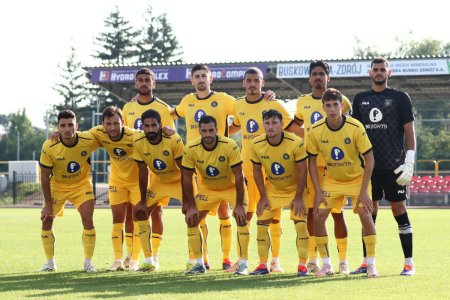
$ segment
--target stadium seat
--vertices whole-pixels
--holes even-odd
[[[440,181],[436,183],[436,186],[441,187],[441,188],[444,187],[448,186],[448,182],[444,181]]]
[[[442,181],[443,181],[443,177],[441,176],[435,176],[431,178],[433,179],[432,180],[436,182],[436,183]]]
[[[444,177],[443,180],[447,182],[450,182],[450,175],[448,175]]]
[[[419,189],[419,193],[429,193],[429,187],[420,187]]]
[[[435,187],[436,186],[436,182],[435,182],[431,180],[426,182],[425,181],[425,186],[428,187]]]
[[[422,178],[420,176],[416,175],[415,174],[412,178],[412,182],[413,180],[414,182],[419,180]]]
[[[439,193],[441,192],[441,188],[439,187],[431,187],[429,191],[431,193]]]
[[[410,186],[409,189],[410,193],[416,194],[417,192],[418,194],[419,188],[420,187],[415,186]]]
[[[432,177],[428,175],[423,176],[421,177],[422,181],[428,181],[432,180]]]
[[[413,182],[412,180],[411,185],[419,187],[424,185],[424,182],[420,179],[414,181]]]
[[[450,186],[445,186],[447,187],[443,187],[441,190],[441,192],[446,193],[450,193]]]

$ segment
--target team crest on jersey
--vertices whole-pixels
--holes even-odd
[[[217,107],[218,103],[215,101],[214,100],[211,104],[212,107]]]
[[[83,157],[87,155],[87,152],[86,151],[82,151],[81,153],[81,157],[82,155]]]
[[[391,99],[385,99],[384,105],[388,107],[392,105],[393,100]]]
[[[123,149],[117,148],[113,148],[113,153],[116,155],[122,157],[120,156],[125,156],[127,154]]]
[[[315,123],[323,118],[323,116],[320,112],[314,111],[311,115],[311,124],[315,124]]]
[[[197,110],[195,113],[194,118],[196,122],[200,122],[198,121],[200,120],[202,116],[206,115],[205,111],[204,111],[200,109],[201,110]]]
[[[383,117],[382,112],[377,108],[373,108],[369,113],[369,117],[371,122],[376,123],[381,121]]]
[[[141,118],[139,118],[135,120],[134,125],[134,129],[138,129],[142,130],[142,122]]]
[[[282,175],[285,171],[284,167],[280,164],[276,162],[274,162],[273,164],[272,162],[271,170],[274,175]]]
[[[225,157],[223,156],[219,156],[219,158],[218,158],[220,162],[224,162],[225,161]]]
[[[259,126],[257,122],[255,120],[251,119],[249,119],[247,123],[246,128],[249,133],[253,133],[259,130]]]
[[[168,150],[164,150],[163,153],[164,156],[169,156],[169,151]]]
[[[153,162],[153,164],[154,168],[158,170],[162,170],[166,169],[167,166],[166,165],[162,160],[156,159]]]
[[[80,171],[80,165],[76,162],[72,161],[68,163],[67,168],[67,172],[70,173],[74,173],[78,171],[79,169]]]
[[[333,160],[340,160],[344,158],[344,152],[338,147],[333,147],[331,151],[331,156]]]
[[[344,141],[345,143],[346,144],[350,144],[351,143],[351,139],[347,137],[347,139],[346,137]]]
[[[290,158],[289,154],[285,153],[284,155],[283,153],[283,157],[286,161],[287,160]]]
[[[211,177],[215,177],[219,175],[219,173],[220,173],[218,169],[212,166],[207,166],[206,170],[206,174]]]

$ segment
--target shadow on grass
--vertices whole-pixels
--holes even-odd
[[[178,272],[135,273],[125,272],[111,272],[101,271],[93,274],[89,274],[79,271],[68,272],[12,274],[0,275],[0,292],[10,292],[25,293],[29,297],[39,297],[64,296],[86,293],[89,297],[110,298],[125,296],[134,296],[154,294],[185,294],[185,295],[208,292],[216,292],[238,290],[259,290],[292,287],[304,287],[331,281],[344,283],[351,280],[368,280],[363,276],[353,276],[349,277],[336,275],[328,277],[298,277],[294,274],[280,274],[264,276],[239,276],[231,274],[226,274],[220,271],[212,271],[208,273],[194,276],[188,276]]]

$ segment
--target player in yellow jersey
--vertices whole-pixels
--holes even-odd
[[[95,137],[102,147],[106,149],[110,157],[111,169],[109,180],[109,194],[108,192],[109,203],[112,211],[113,223],[111,236],[114,253],[114,261],[110,268],[111,271],[125,270],[122,260],[124,235],[123,231],[125,218],[128,204],[135,206],[140,199],[138,180],[138,169],[132,157],[133,149],[133,136],[134,130],[128,127],[123,127],[123,114],[121,109],[113,106],[107,106],[102,113],[102,125],[91,128],[90,131]],[[134,271],[138,269],[138,263],[132,263],[129,269]]]
[[[303,140],[292,133],[284,132],[283,116],[278,110],[270,109],[263,113],[262,117],[265,134],[254,139],[251,144],[251,160],[253,164],[253,174],[258,189],[261,196],[257,206],[257,241],[260,264],[250,275],[262,275],[269,274],[268,259],[268,252],[271,242],[271,237],[269,233],[269,225],[274,216],[279,216],[283,207],[291,207],[291,218],[294,222],[297,235],[296,239],[299,261],[297,270],[299,276],[308,276],[306,265],[308,250],[308,235],[306,221],[306,211],[303,199],[306,195],[305,190],[307,172],[306,163],[307,155]],[[264,168],[267,179],[265,183],[262,168]]]
[[[317,245],[322,261],[322,268],[314,275],[319,276],[333,275],[328,245],[328,237],[325,223],[327,218],[332,210],[341,210],[345,203],[345,197],[351,197],[354,212],[359,214],[363,229],[363,238],[366,244],[367,256],[367,274],[369,278],[378,276],[375,264],[375,255],[376,233],[375,226],[372,218],[373,204],[370,196],[371,192],[370,181],[374,165],[372,146],[363,125],[356,119],[342,115],[342,95],[338,90],[329,88],[323,93],[322,100],[326,118],[314,124],[310,131],[309,140],[307,150],[310,155],[309,162],[309,169],[315,192],[314,206],[313,210],[314,216],[314,229]],[[317,166],[317,157],[321,153],[326,165],[326,169],[323,177],[320,181]]]
[[[217,120],[213,117],[205,115],[199,119],[199,132],[201,136],[191,141],[184,147],[182,165],[183,204],[188,226],[188,234],[189,246],[195,257],[195,265],[185,274],[196,274],[205,272],[204,260],[202,252],[202,234],[199,227],[200,220],[205,218],[209,211],[216,211],[221,202],[228,202],[233,208],[233,215],[236,219],[237,229],[238,250],[240,263],[235,273],[241,275],[248,274],[247,262],[248,258],[249,232],[246,217],[246,210],[248,203],[247,193],[245,187],[242,169],[242,161],[239,148],[233,140],[218,134]],[[199,182],[198,193],[194,194],[192,179],[195,171],[201,179]]]
[[[124,119],[124,124],[129,127],[136,129],[142,129],[141,114],[148,110],[151,109],[158,111],[161,116],[163,127],[169,127],[175,130],[173,118],[171,114],[171,108],[163,101],[153,95],[153,91],[156,86],[155,75],[153,71],[147,68],[144,68],[137,71],[135,75],[135,87],[138,93],[134,98],[124,105],[123,111]],[[128,248],[128,256],[125,262],[126,266],[130,260],[133,268],[137,266],[140,250],[140,239],[137,233],[133,234],[133,230],[137,231],[137,223],[133,227],[131,209],[128,209],[125,227],[126,227],[126,240]],[[152,226],[153,232],[159,236],[159,238],[155,238],[153,242],[157,243],[161,240],[163,232],[162,211],[162,207],[156,206],[152,213]]]
[[[252,67],[245,71],[243,82],[243,86],[246,91],[246,95],[236,100],[234,107],[234,116],[233,125],[241,129],[242,141],[242,148],[243,168],[249,195],[249,205],[247,215],[247,220],[249,223],[255,211],[257,203],[260,197],[253,175],[253,166],[250,159],[251,153],[251,143],[255,138],[264,133],[262,118],[261,117],[264,112],[270,109],[274,109],[278,111],[282,114],[284,122],[284,130],[291,131],[300,130],[280,101],[265,101],[263,92],[264,82],[262,71],[256,67]],[[272,260],[270,266],[271,272],[283,272],[279,260],[279,256],[281,245],[281,235],[282,233],[280,220],[280,216],[274,216],[269,227],[272,245]],[[234,269],[235,264],[230,270]]]
[[[323,61],[320,60],[311,62],[309,70],[309,83],[312,89],[312,93],[300,96],[297,101],[297,107],[295,115],[295,120],[298,125],[304,126],[305,134],[301,134],[307,145],[309,132],[312,126],[323,118],[325,113],[322,107],[322,98],[323,92],[327,89],[327,85],[330,80],[329,73],[329,65]],[[350,271],[348,267],[347,258],[348,235],[345,220],[343,215],[343,211],[337,211],[333,210],[332,215],[335,226],[335,235],[340,261],[340,273],[348,275]],[[307,181],[308,197],[306,204],[308,211],[308,230],[310,235],[309,246],[309,255],[308,270],[313,273],[319,270],[317,256],[317,246],[316,248],[313,220],[313,215],[314,189],[309,176]],[[326,164],[320,154],[317,159],[319,178],[322,178]],[[345,114],[349,112],[351,108],[351,104],[347,97],[342,96],[343,104],[343,113]]]
[[[78,126],[75,114],[69,110],[63,110],[58,115],[58,132],[61,138],[57,141],[49,140],[44,142],[40,159],[41,173],[41,183],[44,196],[44,206],[41,213],[42,228],[41,237],[47,261],[40,271],[53,271],[57,269],[55,261],[55,239],[52,229],[53,221],[56,216],[62,216],[66,200],[70,201],[78,210],[82,220],[83,228],[82,241],[85,255],[84,268],[85,272],[96,272],[95,268],[92,262],[92,258],[95,246],[96,234],[93,221],[94,203],[94,196],[90,174],[90,155],[99,145],[91,133],[76,131]]]

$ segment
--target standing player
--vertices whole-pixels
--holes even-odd
[[[254,139],[251,145],[251,160],[253,164],[253,175],[261,197],[257,206],[257,241],[260,264],[250,275],[263,275],[269,273],[267,262],[270,243],[270,237],[268,233],[268,227],[271,221],[275,216],[279,216],[283,207],[291,207],[291,218],[294,222],[297,235],[296,242],[299,257],[298,276],[308,276],[306,265],[308,250],[308,235],[306,221],[306,212],[303,198],[307,175],[306,164],[307,155],[303,140],[295,135],[282,130],[284,126],[282,113],[269,108],[262,117],[265,134]],[[267,182],[264,184],[263,166],[267,175]]]
[[[244,178],[241,165],[242,161],[239,148],[233,140],[218,134],[217,122],[215,117],[205,115],[200,118],[198,125],[200,137],[188,142],[184,149],[183,154],[182,166],[183,204],[185,209],[188,226],[188,239],[191,250],[194,254],[196,261],[195,265],[185,274],[196,274],[205,272],[204,260],[202,254],[202,234],[199,227],[200,220],[205,218],[208,212],[217,210],[220,203],[224,201],[230,204],[233,208],[233,215],[236,219],[238,248],[240,262],[235,274],[244,275],[248,274],[247,262],[248,258],[249,232],[246,217],[246,208],[248,204],[247,193],[245,189]],[[195,171],[200,178],[199,183],[199,191],[195,196],[192,178]]]
[[[325,114],[322,104],[322,96],[327,87],[328,82],[330,81],[329,72],[329,65],[321,60],[311,62],[309,70],[309,83],[312,89],[312,93],[300,96],[297,101],[297,108],[295,116],[296,123],[300,126],[304,125],[304,129],[306,129],[306,133],[301,134],[307,145],[309,138],[309,131],[314,124],[323,118]],[[348,243],[346,222],[343,215],[343,211],[332,210],[332,216],[334,220],[334,232],[336,240],[340,261],[339,269],[341,274],[349,274],[349,270],[347,260],[347,251]],[[308,197],[306,204],[308,211],[308,219],[307,217],[309,236],[309,261],[307,265],[309,272],[313,273],[319,271],[317,256],[317,249],[314,232],[313,219],[314,189],[309,176],[307,181]],[[319,153],[317,159],[317,163],[319,175],[319,179],[323,178],[325,167],[325,162]],[[343,114],[350,112],[351,104],[347,97],[342,96],[343,104]]]
[[[93,222],[94,196],[90,174],[90,154],[99,146],[95,138],[89,133],[76,131],[78,126],[75,114],[69,110],[63,110],[58,115],[58,130],[60,137],[59,141],[48,140],[44,142],[40,159],[41,173],[41,183],[44,196],[44,206],[41,213],[42,228],[41,235],[44,251],[48,260],[40,271],[55,271],[57,267],[54,259],[55,255],[55,239],[52,229],[54,216],[62,216],[66,200],[70,201],[77,209],[81,216],[83,227],[82,241],[85,255],[84,270],[88,272],[96,272],[95,268],[91,261],[95,247],[96,233]]]
[[[322,100],[326,118],[317,123],[311,128],[307,150],[310,155],[309,162],[309,169],[315,192],[314,209],[314,228],[317,246],[322,259],[322,268],[314,275],[319,276],[333,275],[333,270],[329,253],[327,229],[325,224],[328,216],[333,209],[341,210],[345,203],[345,197],[351,197],[354,212],[359,214],[363,229],[363,235],[367,248],[367,277],[378,277],[375,265],[375,251],[376,237],[375,226],[371,217],[373,206],[370,196],[370,179],[373,170],[374,162],[371,144],[362,124],[353,118],[342,116],[342,94],[337,90],[330,88],[323,93]],[[317,166],[317,156],[319,152],[325,160],[326,168],[322,181],[320,181]]]
[[[414,166],[414,160],[416,144],[415,140],[414,119],[410,97],[405,93],[387,86],[388,78],[391,74],[388,60],[382,57],[378,57],[372,60],[369,74],[372,80],[372,89],[356,95],[353,104],[353,117],[361,121],[365,126],[374,149],[375,165],[372,177],[372,195],[374,202],[374,210],[372,216],[375,223],[378,210],[378,200],[385,199],[391,203],[391,209],[398,226],[400,239],[405,259],[404,268],[399,275],[411,276],[415,274],[413,259],[413,246],[412,229],[406,209],[406,188],[411,182]],[[366,260],[353,274],[366,273]],[[366,257],[366,247],[363,243],[364,256]]]
[[[260,69],[253,67],[245,71],[243,85],[246,91],[246,96],[236,99],[234,107],[234,116],[233,125],[241,129],[242,139],[242,148],[243,168],[248,190],[249,198],[249,205],[247,215],[247,220],[249,223],[255,211],[257,203],[260,197],[253,175],[253,166],[250,159],[251,155],[251,143],[255,138],[264,133],[263,123],[261,117],[264,112],[273,109],[281,113],[284,121],[284,130],[290,131],[294,129],[298,129],[293,120],[282,104],[278,101],[265,101],[262,89],[264,85],[263,73]],[[281,236],[282,232],[280,219],[280,215],[275,215],[272,219],[269,228],[272,253],[272,260],[270,266],[271,272],[282,272],[279,259],[281,244]],[[281,213],[281,209],[276,211]]]
[[[159,269],[159,261],[152,250],[152,246],[150,242],[150,237],[152,233],[152,229],[149,224],[148,215],[159,205],[167,205],[171,197],[180,201],[182,198],[181,175],[181,161],[183,153],[183,143],[181,137],[177,134],[167,136],[163,134],[160,114],[154,110],[148,110],[142,114],[141,120],[142,120],[143,131],[135,135],[133,144],[134,150],[134,159],[136,160],[139,170],[140,201],[135,208],[135,217],[139,226],[139,233],[143,250],[144,250],[145,262],[139,269],[141,271],[151,271]],[[148,168],[156,175],[152,177],[150,183],[148,181]]]
[[[142,129],[142,124],[141,115],[146,111],[150,109],[156,110],[161,115],[162,125],[175,129],[170,107],[164,102],[153,95],[153,91],[156,85],[154,72],[146,67],[137,71],[135,78],[135,85],[138,95],[129,102],[125,104],[123,109],[125,125],[135,129]],[[140,244],[140,239],[138,235],[138,226],[135,221],[133,230],[131,209],[127,211],[126,232],[126,241],[128,248],[128,256],[131,252],[132,267],[137,266],[141,247]],[[161,241],[163,232],[162,209],[158,204],[153,210],[152,215],[152,243],[155,251]],[[136,233],[133,235],[133,231]]]
[[[229,135],[228,124],[228,116],[232,115],[235,101],[234,97],[222,92],[215,92],[211,90],[211,85],[213,78],[209,67],[205,65],[195,65],[191,71],[191,83],[197,92],[186,95],[176,107],[174,112],[178,118],[185,117],[187,135],[186,140],[189,142],[199,137],[198,123],[201,117],[205,115],[213,116],[217,121],[218,129],[218,133],[226,137]],[[225,270],[231,267],[230,255],[232,240],[232,231],[228,203],[224,202],[220,206],[218,210],[218,216],[220,220],[220,231],[222,250],[222,260],[223,258],[222,268]],[[205,218],[203,218],[200,225],[203,236],[203,251],[206,268],[209,268],[206,242],[208,234],[208,230]],[[193,263],[192,259],[187,263],[187,268],[192,268]],[[214,214],[217,212],[213,211],[210,213]]]
[[[106,149],[110,157],[111,165],[111,169],[109,181],[109,191],[108,196],[113,218],[112,237],[112,241],[115,259],[110,268],[111,271],[123,270],[124,266],[122,261],[123,253],[123,230],[128,203],[133,207],[138,203],[140,198],[138,180],[138,168],[132,157],[133,151],[133,129],[123,126],[123,115],[121,109],[113,106],[107,106],[102,113],[102,125],[96,126],[90,130],[102,147]],[[130,270],[136,271],[138,268],[137,262],[132,261],[129,267]]]

